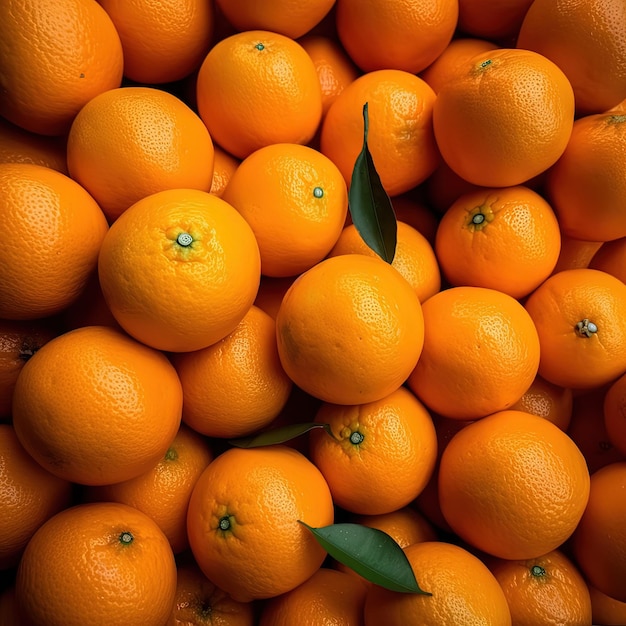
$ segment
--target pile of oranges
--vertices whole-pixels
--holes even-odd
[[[18,626],[314,625],[626,625],[626,38],[626,5],[612,0],[84,0],[4,0],[0,5],[0,468],[0,623]],[[311,530],[345,522],[384,531],[400,546],[424,594],[399,592],[366,579],[328,553]],[[395,214],[393,260],[378,257],[352,218],[360,208],[350,192],[356,159],[364,147],[364,104],[368,111],[367,148]],[[246,439],[264,433],[266,445],[246,448]]]

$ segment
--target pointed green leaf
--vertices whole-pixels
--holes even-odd
[[[299,520],[298,521],[311,531],[317,540],[330,556],[347,566],[371,582],[396,592],[432,595],[420,588],[410,564],[402,548],[386,532],[359,524],[347,523],[335,524],[318,528],[312,527]]]
[[[283,443],[295,438],[311,430],[321,428],[325,430],[329,435],[333,436],[328,424],[315,423],[309,423],[291,424],[262,432],[246,437],[229,440],[229,444],[241,448],[250,448],[266,446]]]
[[[368,102],[363,105],[364,129],[364,137],[362,150],[356,160],[352,174],[349,192],[349,210],[355,227],[367,245],[379,255],[386,262],[391,263],[394,257],[397,239],[397,223],[391,201],[382,184],[368,147],[368,132],[369,128],[368,109]]]

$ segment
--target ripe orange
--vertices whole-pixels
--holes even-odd
[[[341,172],[329,158],[313,148],[297,144],[279,143],[260,148],[244,159],[233,174],[221,198],[236,208],[252,228],[259,246],[262,274],[276,277],[295,276],[305,271],[323,259],[335,244],[345,223],[348,210],[347,186]]]
[[[439,159],[432,127],[432,111],[436,96],[428,84],[420,78],[406,71],[390,69],[384,69],[364,74],[345,87],[328,110],[321,127],[320,150],[338,166],[349,186],[356,158],[362,150],[364,133],[363,106],[367,102],[369,123],[368,146],[381,181],[387,193],[391,196],[399,195],[415,187],[422,182],[434,171]]]
[[[228,153],[219,146],[215,144],[214,149],[214,163],[212,183],[211,182],[210,193],[221,198],[227,185],[240,163],[240,161]]]
[[[626,374],[624,374],[610,385],[604,397],[603,408],[603,414],[606,431],[609,439],[612,444],[622,455],[626,456]]]
[[[129,79],[142,83],[166,83],[183,79],[197,69],[206,55],[212,42],[213,28],[213,3],[202,0],[98,0],[113,22],[121,40],[124,58],[124,75]]]
[[[521,184],[546,170],[557,161],[565,149],[571,133],[574,119],[574,95],[569,81],[556,64],[537,53],[525,50],[500,49],[476,55],[463,64],[454,80],[447,83],[439,90],[433,110],[433,122],[436,141],[443,158],[454,172],[471,183],[492,187],[503,187]]]
[[[441,289],[441,278],[439,266],[433,248],[426,238],[414,228],[401,221],[397,221],[397,243],[394,257],[391,265],[410,283],[421,303]],[[354,225],[350,224],[343,229],[335,245],[329,253],[329,257],[347,254],[364,254],[370,256],[377,255],[364,241]]]
[[[298,277],[285,294],[276,318],[276,324],[279,354],[283,367],[294,383],[308,393],[324,401],[339,404],[361,404],[382,399],[403,384],[415,366],[421,353],[424,339],[421,305],[409,283],[393,268],[381,259],[358,254],[350,254],[328,258]]]
[[[42,466],[55,475],[70,481],[88,485],[106,484],[127,480],[148,471],[165,455],[178,430],[182,409],[182,389],[174,368],[163,354],[146,346],[111,328],[94,326],[77,329],[56,337],[44,345],[24,366],[15,385],[13,401],[13,422],[17,435],[26,449]]]
[[[153,193],[167,189],[188,188],[209,191],[212,181],[214,150],[210,135],[199,117],[177,97],[159,89],[143,87],[125,87],[105,92],[94,98],[81,109],[73,123],[68,136],[67,157],[70,175],[93,195],[109,219],[113,221],[133,203]]]
[[[322,113],[322,94],[316,68],[311,58],[297,41],[278,33],[262,30],[249,30],[226,37],[213,46],[202,63],[197,78],[197,102],[199,113],[214,140],[235,157],[243,159],[257,149],[275,143],[293,143],[306,144],[313,138],[320,122]]]
[[[504,44],[515,40],[525,15],[533,0],[509,0],[505,2],[498,0],[459,0],[459,8],[458,29],[463,33],[498,41]]]
[[[72,485],[68,481],[58,478],[41,467],[24,449],[18,439],[12,426],[8,424],[0,424],[0,506],[3,512],[0,522],[0,571],[16,566],[26,545],[34,533],[45,521],[70,504],[72,493]]]
[[[509,407],[527,391],[535,378],[539,362],[539,340],[531,318],[519,302],[512,297],[497,290],[471,286],[445,289],[423,303],[424,327],[424,348],[415,368],[408,378],[408,385],[429,408],[442,416],[461,419],[475,419]]]
[[[367,590],[366,586],[356,577],[340,571],[321,567],[310,578],[294,589],[268,601],[262,607],[258,626],[291,626],[298,624],[345,626],[361,626],[363,622],[363,612]]]
[[[315,423],[328,424],[332,435],[321,429],[311,430],[309,457],[325,477],[335,504],[350,512],[371,515],[390,513],[409,504],[419,495],[432,475],[437,455],[437,439],[431,416],[421,402],[406,388],[401,387],[380,400],[360,405],[346,406],[324,403],[315,416]]]
[[[591,585],[613,598],[626,603],[626,590],[623,583],[626,573],[626,501],[623,496],[626,489],[626,462],[618,462],[604,466],[591,475],[591,486],[588,504],[573,536],[572,545],[574,558]]]
[[[339,39],[351,58],[365,72],[384,69],[396,69],[416,74],[433,62],[443,51],[451,40],[455,30],[458,16],[458,2],[451,0],[426,1],[422,0],[337,0],[336,26]]]
[[[287,403],[292,387],[292,382],[282,368],[278,353],[275,321],[270,315],[253,305],[235,329],[223,339],[205,349],[173,355],[173,362],[183,387],[183,421],[197,432],[213,437],[231,438],[251,434],[272,422]]]
[[[186,526],[186,513],[191,493],[198,478],[214,457],[207,440],[198,433],[182,425],[162,458],[149,471],[129,480],[107,485],[90,487],[86,491],[87,501],[111,501],[129,505],[143,512],[156,522],[167,538],[175,555],[189,547]]]
[[[520,626],[535,626],[561,624],[592,624],[592,609],[590,593],[584,578],[575,565],[562,551],[556,550],[529,560],[509,560],[496,558],[488,562],[489,567],[503,589],[510,609],[513,623]]]
[[[626,602],[621,602],[605,594],[589,584],[589,590],[591,598],[593,624],[611,626],[620,626],[626,622]]]
[[[440,219],[435,242],[435,249],[442,272],[450,283],[455,286],[466,285],[496,289],[518,299],[526,296],[537,287],[551,274],[558,259],[561,239],[558,221],[550,205],[536,192],[527,187],[520,186],[486,189],[464,194],[453,203]]]
[[[589,475],[583,455],[571,439],[556,426],[544,418],[519,411],[507,410],[489,415],[466,426],[451,439],[442,455],[439,471],[439,494],[442,513],[454,531],[476,549],[501,558],[519,560],[535,558],[559,547],[571,536],[582,516],[589,496]],[[537,523],[537,515],[541,515],[541,524]]]
[[[22,163],[0,163],[0,218],[6,237],[0,249],[0,319],[33,319],[51,316],[60,312],[71,304],[79,295],[96,266],[99,249],[107,230],[106,220],[98,205],[80,185],[63,174],[45,166]]]
[[[626,282],[626,237],[601,243],[591,258],[588,265],[590,269],[595,269],[609,273],[624,282]]]
[[[0,4],[0,22],[3,26],[3,35],[0,44],[0,83],[3,96],[0,100],[0,114],[15,124],[29,131],[45,135],[62,135],[67,132],[73,119],[83,105],[102,92],[120,86],[124,61],[120,38],[110,18],[101,6],[92,0],[40,0],[34,5],[25,4],[20,0],[8,0]]]
[[[582,116],[575,121],[570,139],[564,152],[548,173],[546,179],[546,193],[557,215],[562,231],[569,236],[584,240],[607,241],[626,236],[626,227],[622,212],[622,200],[626,191],[626,114],[607,114]],[[588,206],[594,206],[593,218],[589,219]]]
[[[598,387],[611,381],[626,372],[626,285],[610,274],[593,269],[573,269],[554,274],[532,293],[525,304],[538,332],[541,349],[539,374],[548,381],[563,387],[584,388]]]
[[[365,626],[404,626],[418,623],[424,626],[441,626],[445,624],[488,624],[492,626],[511,626],[511,617],[503,591],[493,575],[481,560],[463,548],[446,542],[433,541],[416,543],[403,549],[414,571],[420,587],[433,595],[395,593],[377,585],[372,586],[367,596],[365,606]]]
[[[254,301],[260,280],[260,264],[258,246],[251,228],[232,206],[208,192],[189,189],[172,189],[147,196],[125,211],[111,227],[101,246],[98,264],[100,284],[107,303],[119,324],[133,337],[158,349],[179,352],[198,350],[217,342],[235,329]]]
[[[94,503],[75,506],[58,513],[39,528],[29,543],[19,565],[16,582],[16,598],[19,608],[34,625],[65,626],[72,624],[90,624],[125,625],[131,623],[149,626],[160,626],[165,623],[172,609],[176,588],[176,565],[169,543],[154,521],[136,509],[117,503]]]
[[[321,566],[326,554],[311,533],[298,520],[317,528],[331,524],[334,518],[333,505],[329,489],[321,473],[304,455],[286,446],[271,446],[251,449],[230,448],[210,463],[198,480],[191,497],[188,512],[188,532],[191,548],[196,561],[207,577],[238,601],[268,598],[287,592],[304,582]]]
[[[561,250],[556,264],[553,273],[568,269],[579,269],[589,267],[591,260],[602,244],[602,242],[588,241],[573,238],[561,232]]]
[[[581,114],[602,112],[619,103],[626,97],[626,40],[623,35],[626,28],[626,7],[623,3],[610,0],[594,0],[583,2],[575,0],[565,0],[557,2],[550,0],[534,0],[529,7],[518,33],[517,46],[539,52],[557,64],[563,71],[573,86],[577,111]]]

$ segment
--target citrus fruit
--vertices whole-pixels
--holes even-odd
[[[219,197],[222,197],[224,191],[232,176],[240,163],[240,160],[235,158],[224,150],[219,145],[214,145],[214,164],[212,181],[210,189],[210,193]]]

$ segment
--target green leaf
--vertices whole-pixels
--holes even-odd
[[[390,264],[393,260],[395,253],[397,238],[397,223],[391,201],[382,184],[368,147],[368,132],[369,128],[368,109],[368,102],[363,105],[364,129],[364,137],[362,149],[356,160],[352,174],[349,192],[349,210],[355,227],[367,245],[384,260]]]
[[[333,436],[329,425],[315,422],[309,423],[291,424],[246,437],[229,440],[229,444],[241,448],[252,448],[272,445],[286,442],[314,429],[323,428],[329,435]]]
[[[311,527],[304,522],[297,520],[311,531],[317,540],[330,556],[347,566],[371,582],[397,592],[433,595],[420,589],[410,564],[404,552],[394,539],[381,530],[354,523],[341,523],[318,528]]]

